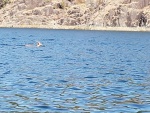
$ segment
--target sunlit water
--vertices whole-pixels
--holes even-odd
[[[4,111],[8,112],[12,111],[27,112],[94,112],[118,113],[120,112],[127,113],[131,112],[134,113],[141,113],[150,112],[150,33],[143,32],[116,32],[94,31],[57,30],[27,29],[7,29],[1,28],[0,31],[0,111]],[[36,47],[36,41],[40,41],[43,45],[42,47]],[[35,46],[28,47],[24,46],[27,44],[34,44]]]

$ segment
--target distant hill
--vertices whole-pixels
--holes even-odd
[[[0,24],[1,26],[26,25],[34,26],[34,25],[55,26],[53,25],[75,26],[79,25],[83,26],[87,26],[91,25],[96,26],[101,26],[108,27],[106,26],[115,27],[130,27],[145,26],[150,27],[150,0],[0,0]]]

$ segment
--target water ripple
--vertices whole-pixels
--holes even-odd
[[[0,57],[1,55],[0,64],[0,103],[1,101],[0,111],[11,112],[95,112],[118,113],[122,112],[126,113],[131,112],[135,112],[139,113],[146,112],[150,112],[149,103],[150,105],[150,59],[149,52],[150,54],[150,38],[148,38],[150,34],[146,32],[121,32],[89,31],[59,30],[25,29],[5,29],[0,29],[2,39],[0,39]],[[24,45],[31,42],[35,42],[38,40],[44,44],[44,47],[26,48]]]

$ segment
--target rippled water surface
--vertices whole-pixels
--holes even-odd
[[[9,29],[1,28],[0,31],[0,111],[10,112],[11,111],[28,112],[88,112],[125,113],[146,113],[150,112],[150,33],[144,32],[116,32],[94,31],[57,30],[27,29]],[[40,41],[43,45],[42,47],[35,47],[36,41]],[[24,46],[27,44],[33,44],[33,46]]]

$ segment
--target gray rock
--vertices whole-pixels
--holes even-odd
[[[43,2],[43,0],[25,0],[25,3],[28,9],[32,9],[36,7],[39,7]]]
[[[138,4],[140,7],[141,8],[143,8],[149,5],[150,5],[150,0],[137,0]]]
[[[54,13],[53,6],[51,5],[47,6],[41,11],[43,11],[45,16],[49,16]]]
[[[127,27],[131,27],[132,20],[131,17],[130,13],[128,12],[126,16],[126,23],[125,23]]]
[[[131,0],[124,0],[123,2],[124,4],[128,4],[131,3]]]
[[[80,13],[80,8],[76,7],[72,7],[74,8],[70,8],[67,12],[69,16],[70,15],[76,13]]]
[[[59,19],[57,23],[60,25],[63,25],[64,21],[64,19],[62,18],[60,19]]]
[[[32,12],[33,15],[42,15],[42,12],[38,9],[34,9]]]
[[[19,11],[22,10],[26,9],[26,7],[25,3],[21,3],[23,4],[18,4],[18,9]]]
[[[68,22],[69,23],[67,24],[72,26],[77,24],[76,19],[70,18]]]

